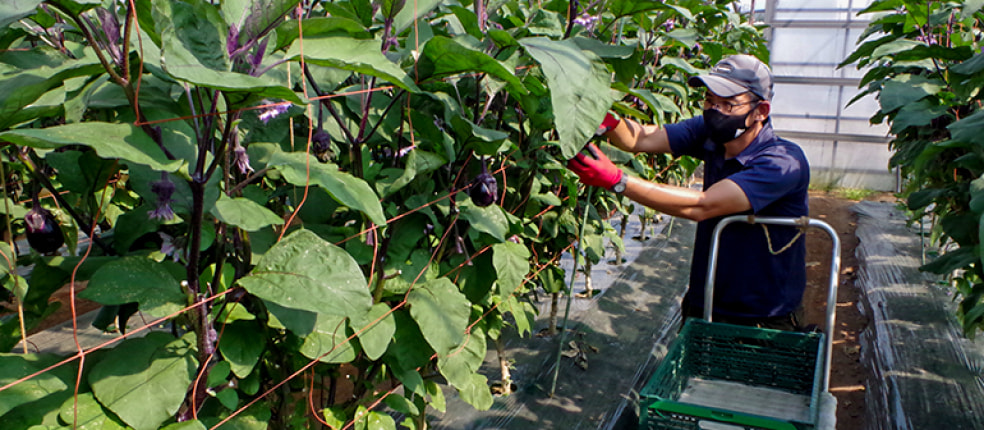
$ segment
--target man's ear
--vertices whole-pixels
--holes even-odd
[[[756,121],[764,121],[768,118],[771,111],[771,103],[768,101],[761,101],[757,106],[754,112],[753,119]]]

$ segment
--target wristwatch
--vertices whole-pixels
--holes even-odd
[[[624,192],[626,188],[628,180],[628,175],[623,172],[619,181],[611,187],[610,191],[620,194]]]

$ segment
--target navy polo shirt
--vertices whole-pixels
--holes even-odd
[[[800,217],[809,215],[808,197],[809,167],[805,156],[800,146],[776,136],[769,121],[754,141],[736,157],[725,160],[724,147],[708,140],[702,115],[665,127],[674,156],[689,155],[704,161],[704,191],[719,180],[730,179],[743,190],[751,205],[751,210],[741,213],[762,216]],[[779,316],[791,313],[799,307],[806,284],[805,263],[805,238],[801,236],[791,248],[777,255],[769,253],[766,233],[760,224],[732,223],[722,233],[716,270],[714,313],[729,316],[757,318]],[[692,307],[703,308],[705,280],[713,230],[722,217],[699,222],[694,246],[689,288],[684,303]],[[794,227],[769,225],[768,230],[773,250],[778,251],[796,235],[798,229]]]

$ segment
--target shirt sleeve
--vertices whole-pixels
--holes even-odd
[[[801,186],[804,176],[809,174],[808,169],[803,157],[798,156],[790,147],[778,145],[764,151],[759,155],[755,157],[740,171],[727,177],[743,190],[751,205],[753,213],[757,213],[774,202],[791,193]]]
[[[702,147],[707,138],[702,116],[696,116],[678,123],[670,124],[665,127],[671,150],[674,156],[679,156],[686,155],[701,159],[705,159],[705,152]]]

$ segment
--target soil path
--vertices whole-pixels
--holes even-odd
[[[812,193],[810,200],[810,217],[828,222],[838,234],[841,244],[841,266],[833,344],[830,381],[830,391],[838,399],[837,430],[859,430],[865,428],[865,377],[868,371],[860,360],[859,336],[868,324],[868,319],[862,311],[861,291],[855,285],[858,262],[855,253],[858,242],[855,232],[856,226],[856,215],[850,210],[855,201],[825,193]],[[816,324],[822,328],[823,323],[830,269],[830,240],[826,233],[814,229],[807,234],[807,244],[808,285],[804,301],[804,314],[807,324]],[[891,194],[876,194],[866,199],[881,201],[895,201]]]

